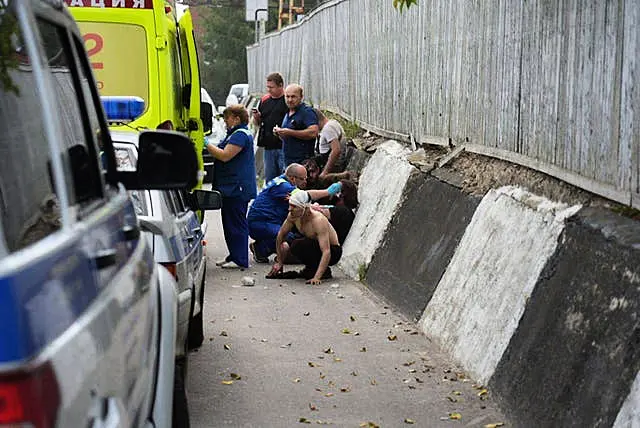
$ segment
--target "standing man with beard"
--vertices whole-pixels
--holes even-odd
[[[275,72],[269,74],[266,78],[266,83],[267,93],[263,96],[257,109],[252,110],[254,123],[259,127],[258,141],[257,143],[258,147],[263,147],[264,151],[263,162],[264,160],[264,173],[265,183],[282,174],[285,168],[281,139],[273,133],[274,127],[281,125],[288,108],[285,102],[283,79],[280,73]]]
[[[285,100],[288,110],[283,120],[281,127],[274,127],[273,132],[281,138],[283,142],[283,151],[285,167],[292,163],[301,163],[306,159],[314,157],[315,151],[315,142],[319,132],[318,121],[317,117],[312,108],[306,105],[303,101],[303,87],[297,84],[290,84],[285,89]]]

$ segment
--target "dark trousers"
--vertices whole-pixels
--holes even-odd
[[[322,256],[322,252],[316,239],[305,238],[294,239],[290,245],[290,251],[304,265],[306,270],[315,272],[319,265]],[[342,253],[342,247],[338,245],[330,245],[331,256],[329,266],[335,265],[340,260]]]
[[[276,245],[276,238],[282,223],[271,223],[261,220],[249,221],[249,236],[255,240],[255,251],[259,257],[267,257],[277,252]],[[287,241],[294,238],[294,234],[290,232],[287,237]]]
[[[249,234],[246,216],[248,202],[237,198],[222,197],[222,203],[221,214],[224,236],[229,253],[228,260],[234,262],[240,266],[245,267],[249,267],[248,248],[248,236]]]

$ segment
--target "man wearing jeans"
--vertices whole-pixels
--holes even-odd
[[[262,98],[257,109],[253,109],[253,119],[255,124],[259,127],[258,140],[257,145],[264,148],[263,160],[264,162],[264,173],[265,183],[282,174],[285,167],[281,139],[273,133],[273,129],[276,125],[280,126],[288,109],[285,101],[283,83],[283,78],[278,72],[268,74],[266,81],[267,93]]]

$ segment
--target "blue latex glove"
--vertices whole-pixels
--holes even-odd
[[[340,182],[336,182],[338,183],[334,183],[327,188],[327,190],[330,196],[334,196],[339,193],[341,192],[341,190],[342,186]]]

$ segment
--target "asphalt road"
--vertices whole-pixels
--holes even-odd
[[[187,384],[192,427],[301,427],[307,425],[327,425],[339,427],[460,427],[511,426],[492,400],[491,391],[476,383],[443,356],[433,344],[409,322],[393,312],[360,283],[347,279],[335,268],[334,278],[316,286],[306,285],[303,280],[265,280],[269,265],[254,264],[247,270],[224,270],[215,266],[215,261],[227,255],[218,211],[206,213],[209,228],[207,234],[208,267],[205,300],[205,342],[198,351],[190,353]],[[255,279],[255,286],[242,286],[243,276]]]

